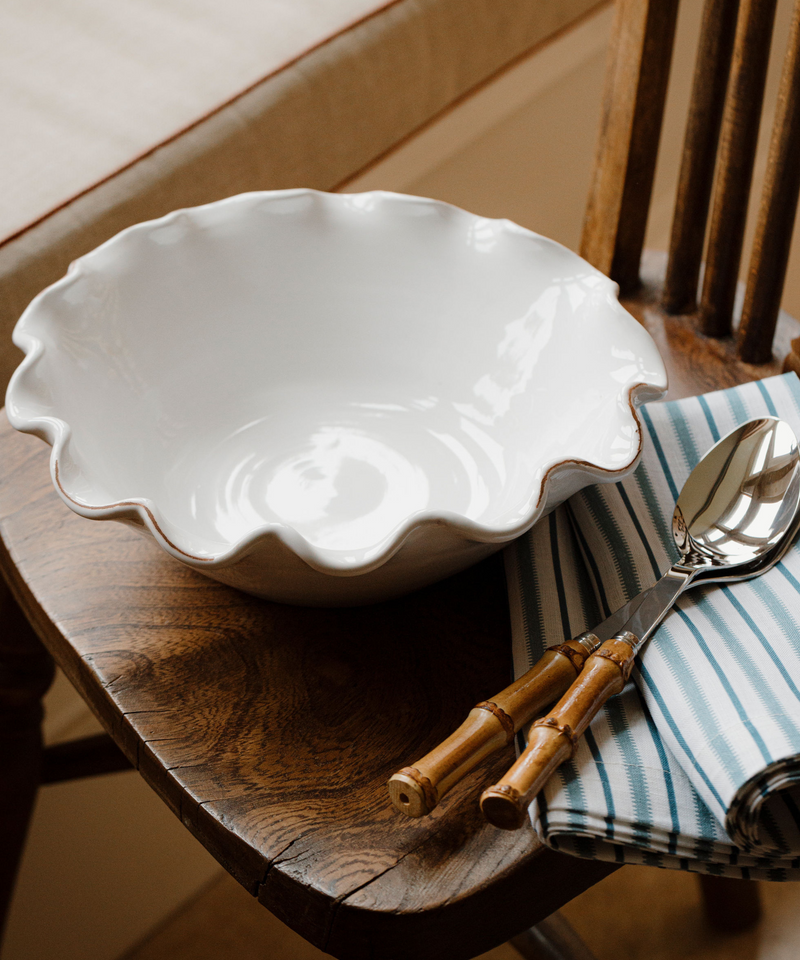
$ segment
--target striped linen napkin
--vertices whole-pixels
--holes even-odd
[[[800,544],[795,543],[778,566],[752,581],[690,589],[671,611],[641,655],[626,690],[606,704],[580,742],[574,758],[562,766],[530,808],[536,830],[549,846],[583,857],[644,864],[753,879],[800,880]],[[800,438],[800,380],[789,374],[704,396],[643,406],[644,446],[638,470],[622,482],[588,488],[574,496],[506,550],[516,673],[525,672],[548,646],[592,627],[659,577],[678,556],[671,534],[671,517],[679,491],[694,465],[711,445],[739,424],[756,416],[775,415],[787,420]]]

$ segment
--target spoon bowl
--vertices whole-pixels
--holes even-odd
[[[794,525],[800,503],[800,449],[794,432],[786,422],[772,416],[749,421],[722,438],[700,461],[689,476],[678,498],[673,517],[673,536],[682,556],[680,565],[694,570],[693,577],[704,573],[712,579],[722,576],[738,579],[741,571],[747,576],[759,575],[764,564],[772,565],[775,548],[788,545],[787,533]]]

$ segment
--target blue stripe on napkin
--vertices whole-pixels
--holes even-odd
[[[578,856],[761,879],[800,879],[800,548],[795,545],[778,566],[754,581],[689,590],[670,613],[642,655],[630,684],[597,715],[573,758],[561,767],[530,812],[545,843]],[[537,660],[545,647],[587,630],[656,579],[678,556],[671,536],[671,515],[679,492],[691,469],[714,442],[744,421],[764,414],[783,417],[800,437],[800,380],[790,374],[695,398],[648,405],[641,410],[644,432],[643,458],[634,474],[618,484],[593,486],[579,492],[506,550],[516,669],[519,674]]]

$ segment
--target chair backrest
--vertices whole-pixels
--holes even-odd
[[[662,305],[669,313],[699,313],[703,333],[718,337],[731,335],[734,305],[776,4],[776,0],[706,0],[683,151]],[[582,239],[581,254],[619,283],[624,294],[639,284],[639,266],[654,175],[678,10],[678,0],[618,0],[611,42],[615,52],[608,73],[598,153]],[[796,0],[749,269],[742,315],[737,334],[739,356],[749,363],[769,361],[785,277],[800,185],[800,0]]]

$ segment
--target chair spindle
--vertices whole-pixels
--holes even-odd
[[[612,32],[611,49],[616,52],[609,65],[594,178],[590,191],[581,245],[581,255],[621,285],[623,291],[634,290],[639,283],[639,268],[660,135],[678,8],[677,0],[618,0]]]
[[[696,309],[697,293],[719,136],[732,57],[739,0],[707,0],[704,9],[684,144],[663,297],[663,308],[671,313],[691,313]]]
[[[764,186],[751,259],[739,335],[739,355],[745,362],[765,363],[772,357],[772,343],[780,306],[800,190],[800,0],[796,1],[781,82]]]
[[[700,309],[701,326],[705,334],[717,337],[730,335],[747,210],[776,4],[776,0],[742,0],[737,23],[732,70],[723,118],[719,159],[714,193]]]

